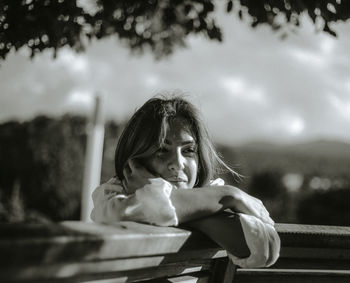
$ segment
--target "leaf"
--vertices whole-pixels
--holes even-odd
[[[329,28],[327,21],[324,26],[323,31],[324,31],[335,37],[337,37],[337,36],[336,32],[330,29],[330,26]]]
[[[227,12],[228,13],[232,11],[233,6],[233,2],[232,1],[228,1],[226,10]]]
[[[29,44],[33,56],[52,48],[57,51],[67,44],[74,50],[82,50],[85,43],[95,39],[101,39],[114,35],[125,42],[130,49],[147,50],[152,50],[155,56],[166,57],[189,36],[201,32],[209,34],[208,38],[216,40],[222,37],[221,33],[207,24],[212,16],[214,20],[218,17],[210,13],[221,6],[220,1],[208,0],[179,0],[175,1],[167,0],[134,0],[130,1],[96,0],[98,8],[96,13],[89,13],[76,4],[80,1],[56,0],[31,1],[13,0],[0,0],[0,41],[6,48],[0,49],[0,61],[12,50],[17,50],[45,34],[51,39],[40,44]],[[234,10],[234,0],[225,0],[223,3],[227,13],[236,13],[241,21],[248,17],[246,23],[250,22],[253,27],[263,24],[267,25],[273,30],[277,31],[280,26],[275,24],[275,16],[285,16],[286,21],[281,23],[281,27],[292,25],[297,29],[302,12],[306,12],[315,25],[319,16],[323,17],[326,23],[322,31],[336,37],[335,31],[330,28],[327,24],[339,21],[347,21],[350,17],[350,1],[343,1],[333,0],[325,1],[317,0],[313,1],[299,0],[265,0],[261,1],[247,0],[237,0],[239,4]],[[135,28],[136,24],[150,28],[146,38]],[[153,40],[160,34],[167,34],[167,43],[162,40]],[[152,48],[160,44],[165,46],[159,48]],[[29,11],[27,2],[31,2]],[[151,48],[144,48],[150,44]],[[327,2],[333,6],[327,6]]]

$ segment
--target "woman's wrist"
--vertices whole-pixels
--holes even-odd
[[[224,208],[230,209],[234,212],[246,214],[251,215],[258,218],[264,222],[268,224],[274,225],[274,221],[271,218],[269,214],[262,201],[233,186],[225,185],[228,191],[227,196],[223,198],[221,202]]]
[[[225,186],[220,186],[220,188],[222,191],[222,196],[219,202],[223,206],[222,210],[224,210],[229,209],[234,210],[236,199],[238,195],[237,189],[233,187],[228,185],[223,185]]]

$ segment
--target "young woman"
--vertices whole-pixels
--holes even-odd
[[[94,206],[91,216],[93,221],[107,224],[122,221],[133,221],[162,226],[176,226],[183,223],[204,233],[226,249],[233,262],[242,267],[259,267],[272,265],[279,257],[280,239],[274,228],[274,223],[261,201],[232,186],[225,185],[223,180],[215,176],[221,166],[236,174],[218,156],[209,137],[207,130],[194,106],[180,96],[170,98],[153,98],[146,102],[132,117],[126,126],[118,142],[115,157],[116,176],[96,189],[92,195]]]

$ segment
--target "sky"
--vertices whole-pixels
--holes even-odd
[[[318,31],[305,17],[296,33],[292,33],[284,40],[267,26],[254,29],[232,15],[220,15],[219,22],[223,29],[224,42],[220,43],[209,40],[202,36],[190,36],[187,41],[187,48],[175,50],[174,55],[157,62],[152,54],[134,55],[115,37],[92,42],[83,54],[66,49],[59,51],[57,58],[53,60],[51,51],[45,52],[31,60],[26,49],[22,49],[16,53],[11,53],[0,67],[0,123],[13,119],[26,120],[40,114],[56,116],[66,113],[91,114],[93,107],[94,95],[98,93],[103,96],[105,117],[120,122],[124,121],[149,98],[159,93],[181,92],[199,108],[213,138],[216,142],[233,145],[257,140],[278,143],[302,142],[317,139],[326,139],[350,142],[350,22],[334,25],[338,38]]]

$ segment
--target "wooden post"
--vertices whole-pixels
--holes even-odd
[[[104,126],[103,103],[103,97],[99,95],[95,95],[95,104],[93,116],[88,125],[88,136],[87,147],[85,156],[85,166],[83,183],[81,205],[81,220],[86,222],[90,221],[90,215],[93,205],[91,195],[94,189],[100,184],[100,180],[102,161],[103,150],[104,136]]]

